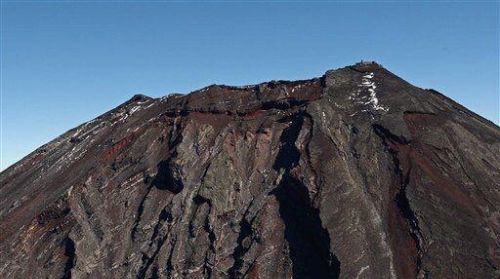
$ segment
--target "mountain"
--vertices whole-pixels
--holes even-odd
[[[187,95],[176,94],[157,99],[138,95],[116,108],[64,134],[38,149],[0,174],[0,251],[1,255],[0,274],[2,278],[500,278],[500,128],[439,93],[414,87],[373,61],[328,71],[320,78],[298,81],[275,81],[240,87],[212,85]]]

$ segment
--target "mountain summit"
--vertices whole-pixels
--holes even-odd
[[[366,62],[326,72],[321,78],[297,81],[275,81],[240,87],[212,85],[187,95],[176,94],[157,99],[138,95],[116,108],[69,131],[38,149],[0,174],[0,277],[5,278],[498,278],[500,274],[500,128],[434,90],[424,90],[411,85],[376,63]]]

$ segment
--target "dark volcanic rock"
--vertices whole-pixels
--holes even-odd
[[[60,136],[1,173],[0,204],[0,276],[6,278],[498,278],[500,274],[500,159],[500,128],[433,90],[425,90],[412,86],[376,64],[359,64],[327,72],[323,77],[304,81],[276,81],[253,86],[235,87],[213,85],[185,96],[173,95],[159,99],[138,95],[117,108]]]

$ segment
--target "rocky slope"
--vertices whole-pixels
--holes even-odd
[[[329,71],[322,77],[303,81],[274,81],[253,86],[237,87],[213,85],[187,95],[173,95],[159,99],[137,96],[111,111],[60,136],[1,173],[0,204],[0,277],[5,278],[498,278],[500,274],[500,128],[435,91],[414,87],[377,64],[366,63]]]

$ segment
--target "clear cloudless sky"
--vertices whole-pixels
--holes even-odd
[[[425,2],[354,1],[332,2],[319,1],[305,2],[205,2],[119,1],[2,1],[1,22],[1,82],[2,170],[40,146],[66,131],[118,105],[137,93],[157,97],[175,92],[186,93],[213,83],[236,85],[252,84],[275,79],[304,79],[322,75],[326,70],[346,66],[362,60],[375,60],[393,72],[417,86],[436,89],[498,125],[499,119],[499,1]]]

